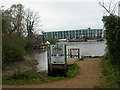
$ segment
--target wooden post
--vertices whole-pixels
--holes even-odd
[[[70,58],[72,58],[72,49],[70,49]]]
[[[68,56],[70,59],[70,49],[68,49]]]
[[[80,52],[79,51],[80,51],[78,47],[78,57],[79,59],[80,57]]]

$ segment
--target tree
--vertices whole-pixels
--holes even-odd
[[[117,3],[113,4],[111,0],[108,4],[109,5],[105,5],[105,2],[103,1],[98,3],[100,4],[98,5],[102,6],[109,15],[114,15],[116,10],[116,7]]]
[[[2,10],[2,32],[3,34],[12,33],[13,32],[11,24],[11,18],[12,18],[9,10]]]
[[[11,7],[6,10],[2,10],[2,24],[3,30],[2,28],[4,34],[5,33],[10,33],[17,32],[19,37],[21,37],[22,33],[24,29],[22,28],[24,28],[23,24],[24,14],[24,9],[23,5],[19,4],[13,4]]]
[[[39,20],[38,12],[34,13],[35,12],[29,9],[28,8],[25,12],[25,22],[26,28],[28,35],[28,37],[32,37],[34,30],[34,29],[37,24]]]
[[[23,24],[24,14],[24,8],[22,4],[13,4],[10,9],[10,10],[12,17],[12,23],[11,23],[13,27],[12,29],[14,29],[12,30],[17,32],[19,37],[21,37],[22,33],[24,29],[23,30],[24,26]]]
[[[112,6],[114,6],[115,7],[111,8],[112,2],[109,3],[109,7],[107,8],[104,3],[105,2],[99,2],[100,5],[105,9],[108,14],[109,12],[109,16],[103,16],[103,19],[102,20],[104,24],[105,30],[106,28],[106,33],[107,47],[107,54],[109,58],[109,59],[112,63],[113,64],[120,65],[120,35],[119,37],[120,33],[120,17],[115,15],[115,10],[116,4]]]

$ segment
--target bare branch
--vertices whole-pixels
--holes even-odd
[[[25,21],[27,29],[28,35],[28,36],[32,37],[31,36],[37,23],[39,19],[38,12],[35,12],[29,9],[27,9],[25,15]]]
[[[115,4],[112,3],[112,0],[107,4],[107,5],[106,7],[104,1],[100,2],[99,0],[99,5],[103,7],[108,14],[113,14],[111,15],[115,14],[116,8],[117,3]],[[108,5],[108,9],[107,7]],[[112,6],[113,6],[113,7],[112,8]]]
[[[107,12],[107,13],[111,14],[109,10],[105,7],[104,2],[99,2],[100,6],[102,6]]]
[[[113,11],[112,9],[111,13],[114,14],[116,10],[117,2],[114,6]]]
[[[110,1],[109,6],[109,11],[111,11],[111,5],[112,1]]]

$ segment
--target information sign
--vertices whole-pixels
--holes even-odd
[[[65,45],[61,45],[57,44],[58,45],[52,45],[50,46],[51,52],[51,64],[65,64]]]
[[[71,52],[73,56],[78,56],[78,49],[73,49],[75,48],[71,49]]]

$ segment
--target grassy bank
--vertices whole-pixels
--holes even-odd
[[[70,66],[69,70],[68,68],[67,76],[68,78],[72,78],[76,76],[79,72],[79,68],[81,68],[76,64],[72,64],[74,65]]]
[[[105,76],[104,80],[102,81],[101,85],[97,86],[97,88],[117,88],[118,87],[118,83],[117,83],[119,79],[119,74],[118,76],[119,71],[118,70],[118,66],[111,64],[109,59],[105,58],[103,58],[101,64],[103,70],[102,71],[103,76]]]
[[[32,84],[37,84],[49,82],[60,80],[74,77],[78,74],[79,68],[80,67],[76,64],[73,64],[73,65],[69,67],[67,74],[67,77],[60,77],[58,76],[52,77],[45,75],[39,74],[41,73],[35,73],[37,74],[33,73],[35,74],[31,73],[23,72],[16,73],[10,76],[4,77],[3,79],[3,83],[2,81],[3,85],[17,85]]]

